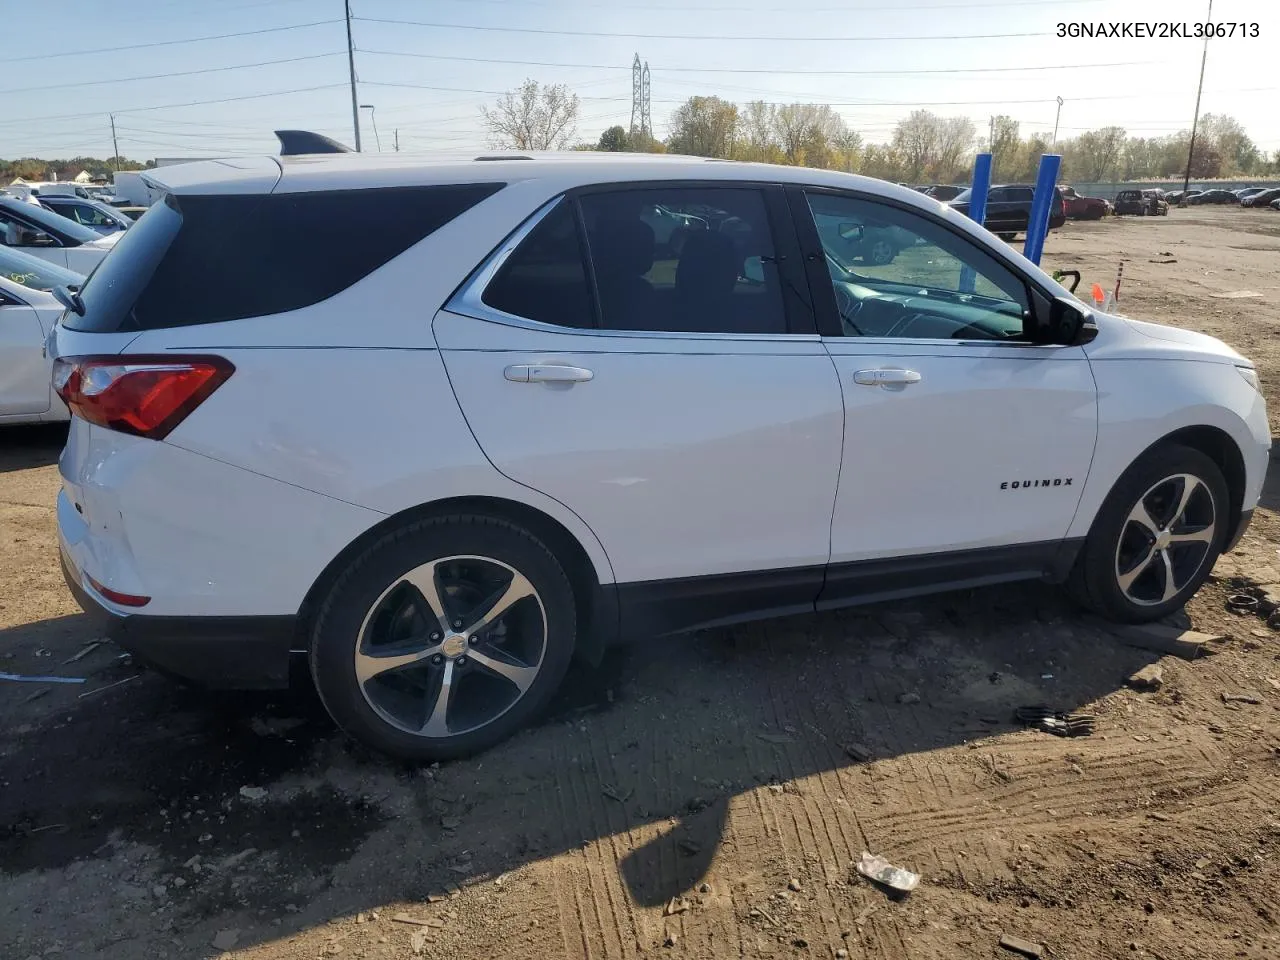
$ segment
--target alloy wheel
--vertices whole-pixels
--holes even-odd
[[[874,243],[870,252],[870,262],[874,265],[886,265],[892,262],[894,258],[894,250],[892,244],[886,240],[879,240]]]
[[[547,619],[543,602],[531,582],[515,568],[494,558],[481,556],[449,556],[420,565],[401,576],[377,598],[363,620],[355,647],[354,666],[357,682],[365,701],[382,719],[405,732],[432,739],[457,736],[488,725],[513,707],[533,685],[547,650]]]
[[[1204,482],[1192,474],[1180,473],[1165,478],[1152,486],[1137,501],[1123,524],[1115,555],[1115,573],[1120,591],[1132,603],[1142,606],[1152,606],[1168,602],[1194,579],[1211,551],[1216,531],[1216,510],[1212,493]]]

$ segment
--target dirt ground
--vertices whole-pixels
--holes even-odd
[[[77,686],[0,682],[0,958],[292,958],[880,957],[918,960],[1014,957],[997,946],[1003,933],[1044,944],[1046,958],[1278,958],[1280,950],[1280,630],[1225,610],[1226,595],[1280,580],[1280,471],[1275,471],[1252,531],[1186,611],[1194,628],[1228,637],[1216,655],[1188,662],[1123,645],[1045,585],[984,590],[654,642],[616,653],[598,670],[577,670],[544,723],[474,760],[415,770],[371,755],[336,733],[310,695],[208,695],[139,670],[108,643],[83,652],[94,638],[57,572],[53,510],[59,430],[0,432],[0,672],[86,677]],[[1046,262],[1110,284],[1119,259],[1126,259],[1121,304],[1130,315],[1205,329],[1257,360],[1276,429],[1280,424],[1280,214],[1195,207],[1165,217],[1072,224],[1050,237]],[[1061,740],[1012,723],[1014,707],[1039,703],[1096,714],[1094,736]],[[922,874],[919,889],[897,901],[860,879],[851,866],[865,849]],[[1128,690],[1125,678],[1153,662],[1163,666],[1164,687],[1152,694]]]

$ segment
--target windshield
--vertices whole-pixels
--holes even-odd
[[[47,292],[58,286],[77,286],[83,283],[85,279],[81,275],[57,266],[47,261],[13,249],[0,246],[0,276],[26,287]]]
[[[965,189],[952,199],[957,202],[968,201],[972,193],[971,189]]]
[[[85,243],[99,240],[102,235],[65,217],[47,210],[33,203],[9,200],[0,202],[0,208],[41,227],[52,233],[70,238],[78,243]]]

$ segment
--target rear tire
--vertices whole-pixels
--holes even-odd
[[[309,660],[315,684],[324,705],[339,727],[374,749],[407,761],[453,759],[485,749],[512,735],[542,709],[560,684],[575,648],[577,627],[574,591],[562,567],[548,549],[528,531],[505,521],[481,515],[454,515],[413,522],[386,534],[356,558],[334,584],[319,613],[312,633]]]
[[[1219,467],[1201,451],[1170,444],[1147,453],[1125,471],[1104,502],[1095,519],[1068,582],[1068,590],[1081,605],[1108,619],[1131,624],[1157,620],[1184,606],[1209,575],[1228,535],[1229,497],[1227,484]]]

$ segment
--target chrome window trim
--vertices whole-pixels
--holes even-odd
[[[726,342],[741,341],[764,342],[819,342],[822,338],[817,334],[761,334],[669,331],[613,330],[564,326],[536,321],[497,309],[484,302],[483,294],[507,259],[537,226],[562,202],[567,202],[567,194],[560,194],[536,210],[526,221],[492,252],[444,305],[446,311],[473,319],[536,331],[566,335],[629,339]]]

